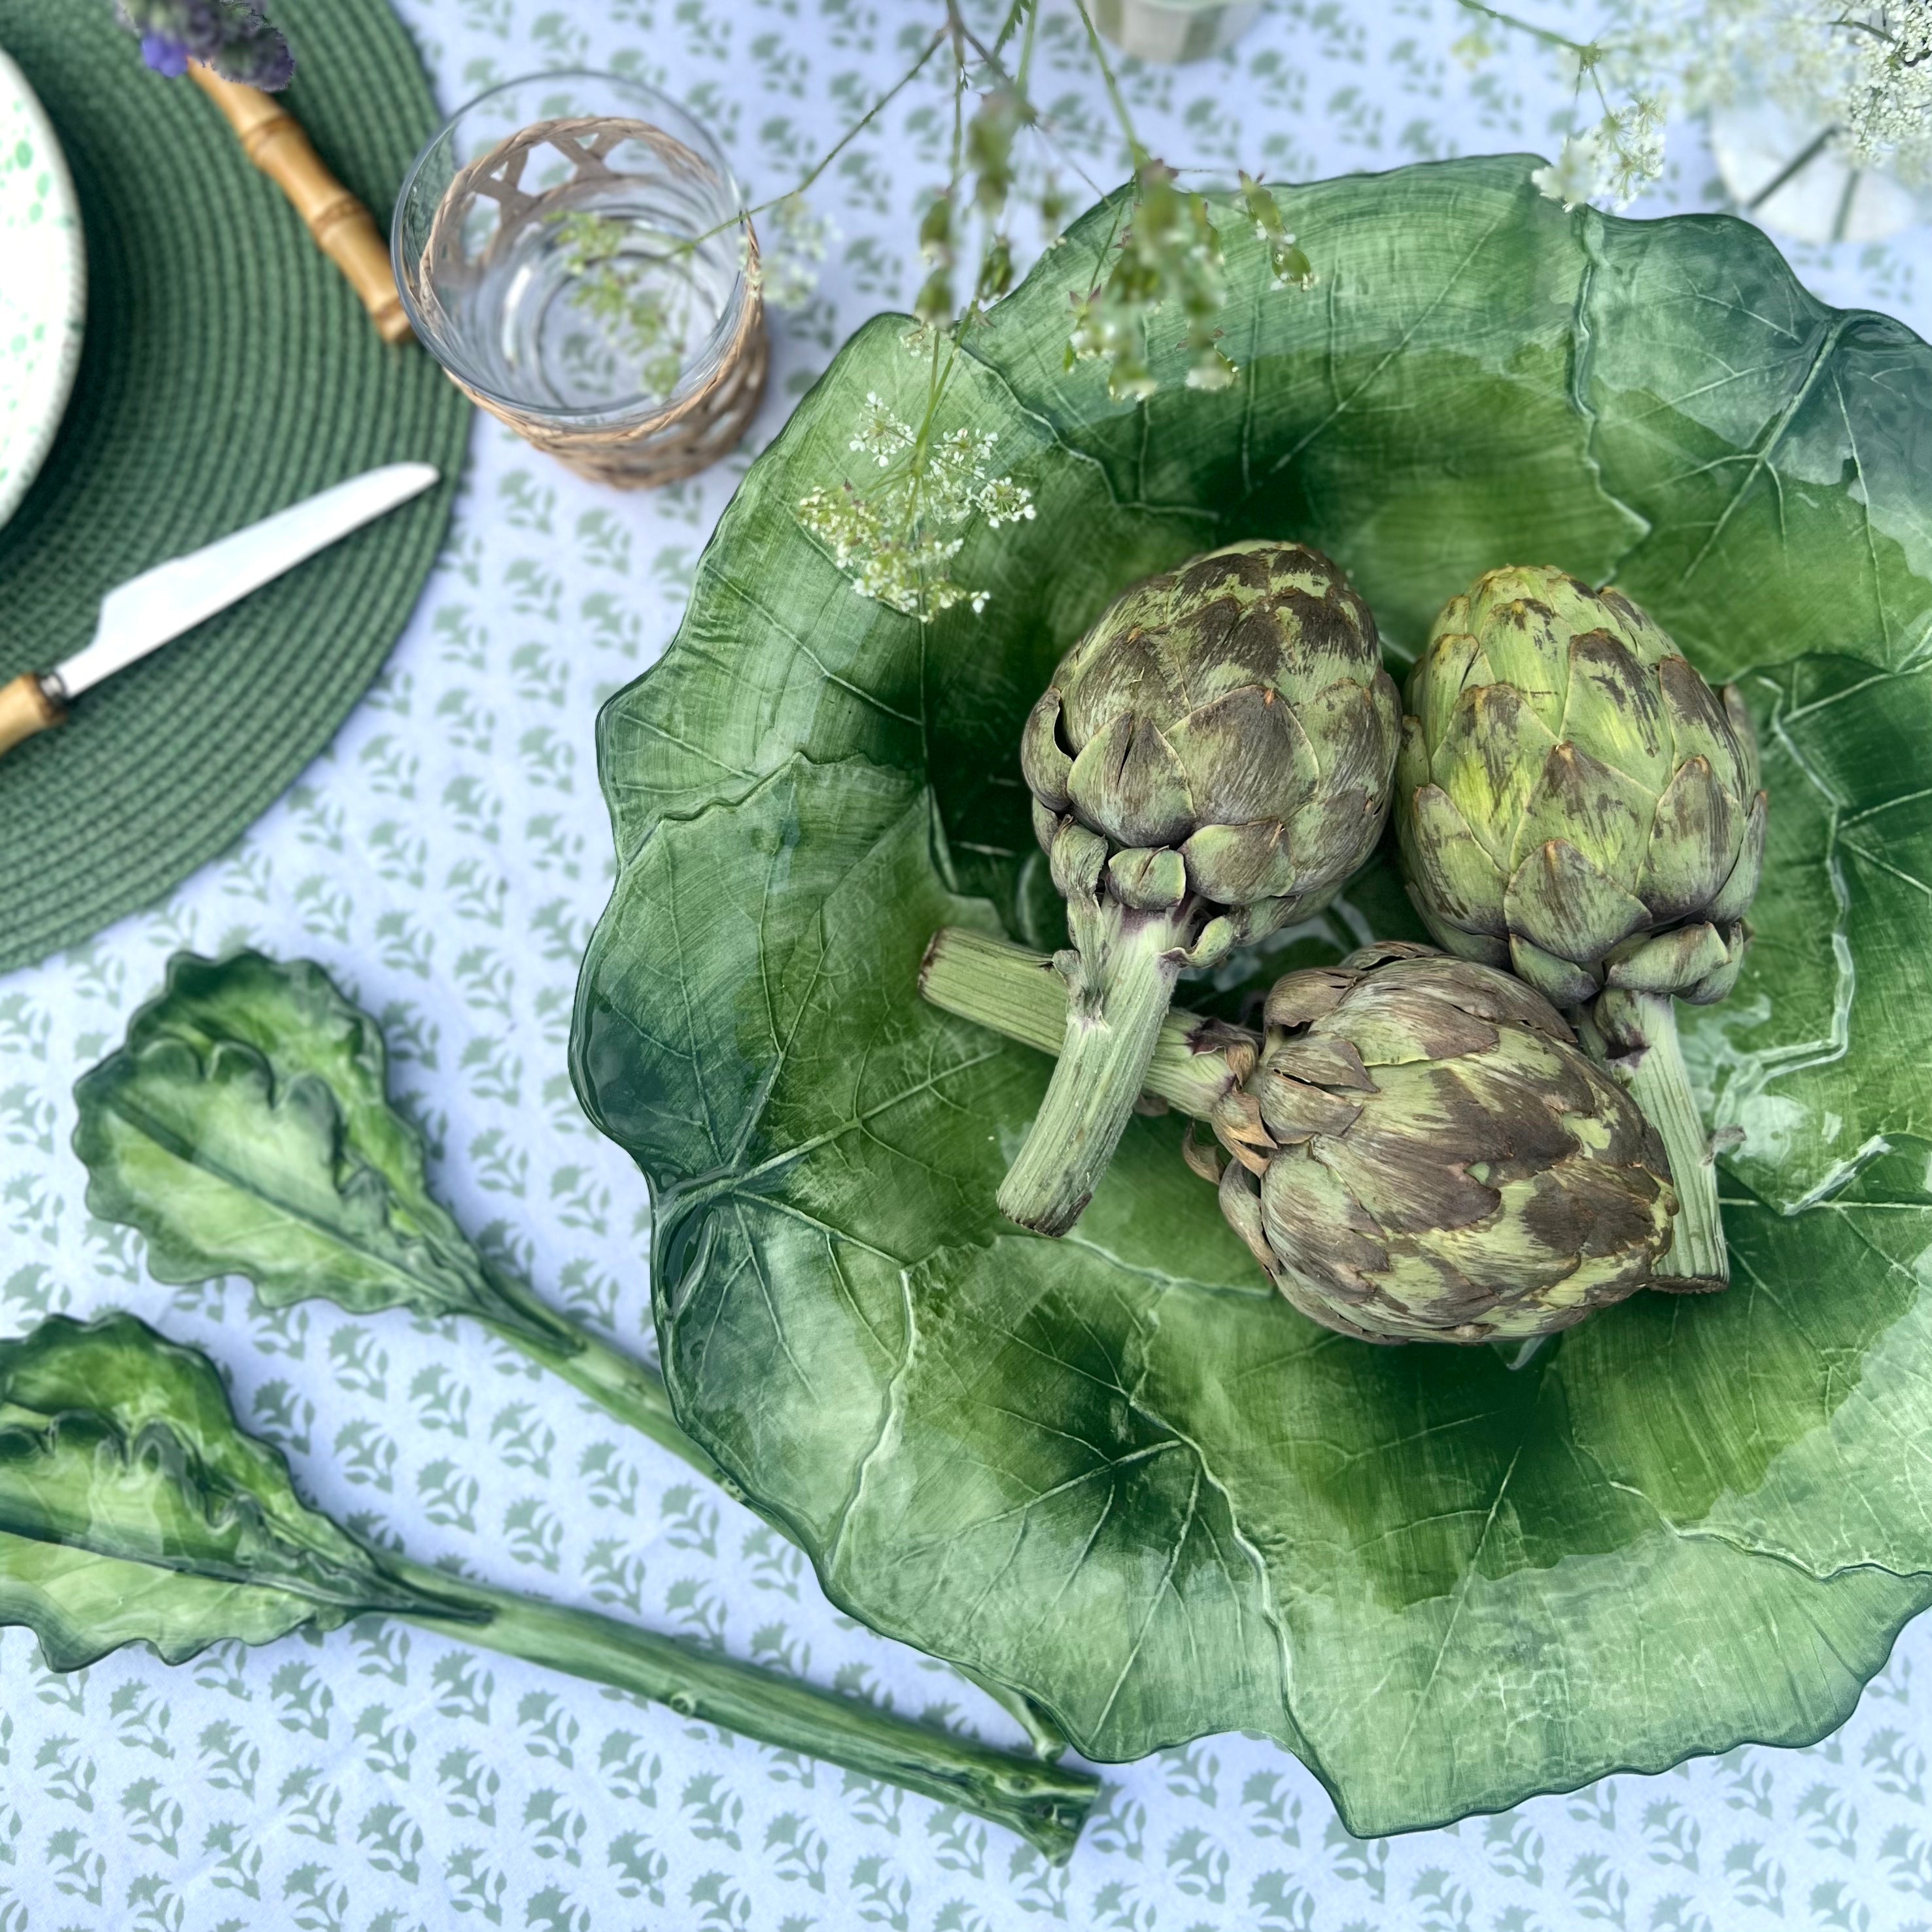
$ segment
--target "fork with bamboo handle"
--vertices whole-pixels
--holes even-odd
[[[331,174],[299,123],[273,97],[257,89],[223,79],[198,62],[188,70],[195,82],[214,101],[238,136],[250,162],[277,183],[304,220],[316,243],[334,261],[364,306],[382,338],[394,344],[410,340],[412,333],[395,284],[388,248],[368,209]]]

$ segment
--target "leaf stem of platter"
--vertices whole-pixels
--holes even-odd
[[[490,1286],[521,1319],[514,1324],[492,1324],[502,1338],[575,1388],[617,1420],[650,1437],[736,1498],[742,1498],[742,1491],[676,1422],[662,1377],[648,1364],[615,1348],[560,1315],[524,1282],[486,1263]]]
[[[1144,1086],[1190,939],[1180,910],[1158,914],[1133,911],[1102,899],[1084,920],[1078,902],[1070,903],[1070,920],[1077,948],[1056,956],[1055,966],[1068,984],[1066,1018],[1059,1058],[1035,1120],[999,1191],[1000,1211],[1018,1225],[1052,1237],[1065,1234],[1078,1219],[1106,1170]]]
[[[523,1282],[485,1262],[484,1268],[494,1289],[520,1318],[514,1324],[492,1324],[494,1332],[587,1396],[616,1420],[640,1431],[675,1454],[736,1501],[746,1502],[742,1490],[676,1423],[662,1377],[648,1364],[610,1346],[558,1313]],[[1038,1756],[1054,1757],[1067,1748],[1067,1740],[1053,1721],[1016,1690],[962,1667],[960,1672],[999,1703],[1025,1732]]]
[[[1667,994],[1624,992],[1616,995],[1619,1018],[1613,1038],[1624,1050],[1612,1052],[1606,1064],[1630,1091],[1664,1142],[1679,1203],[1671,1247],[1658,1271],[1660,1286],[1682,1285],[1682,1292],[1708,1292],[1728,1285],[1728,1257],[1723,1232],[1713,1145],[1698,1108],[1681,1047],[1674,998]]]
[[[1056,1862],[1069,1856],[1100,1789],[1093,1774],[1016,1755],[889,1714],[873,1706],[589,1611],[544,1604],[466,1582],[396,1557],[385,1562],[408,1585],[453,1606],[447,1620],[430,1609],[411,1612],[411,1620],[455,1638],[667,1705],[682,1716],[904,1786],[1015,1831]]]

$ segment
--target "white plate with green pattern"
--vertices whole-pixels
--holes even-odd
[[[85,249],[73,184],[52,127],[37,97],[14,62],[0,50],[0,260],[6,266],[0,279],[0,524],[10,517],[44,461],[66,405],[79,360],[84,319],[86,286]]]

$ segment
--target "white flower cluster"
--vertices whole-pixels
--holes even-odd
[[[1569,208],[1594,200],[1622,207],[1662,171],[1666,120],[1761,97],[1771,99],[1842,145],[1858,166],[1882,168],[1910,185],[1932,184],[1932,0],[1889,0],[1884,5],[1834,4],[1834,0],[1604,0],[1594,40],[1566,44],[1580,98],[1593,94],[1601,117],[1566,140],[1556,161],[1534,174],[1540,190]],[[1497,52],[1494,24],[1534,29],[1494,8],[1469,7],[1489,22],[1460,44],[1473,60]]]
[[[830,221],[812,210],[801,194],[794,193],[777,202],[766,213],[757,273],[765,302],[773,308],[786,311],[802,308],[817,290],[820,266],[825,260],[835,232]]]
[[[875,392],[869,392],[848,446],[886,473],[868,489],[847,482],[836,488],[815,490],[800,501],[796,511],[801,524],[830,547],[836,566],[850,576],[855,592],[925,622],[962,602],[978,614],[989,594],[958,583],[949,568],[963,547],[964,528],[975,516],[984,516],[991,529],[1035,518],[1031,490],[1006,476],[988,476],[998,433],[958,429],[925,440]]]
[[[1647,183],[1661,175],[1665,153],[1664,107],[1654,96],[1634,94],[1623,106],[1606,108],[1600,120],[1586,133],[1567,137],[1556,163],[1532,172],[1532,182],[1546,196],[1561,201],[1567,210],[1601,196],[1616,208],[1627,207]]]
[[[1932,0],[1903,0],[1903,3],[1843,16],[1845,28],[1855,39],[1856,55],[1844,115],[1851,153],[1863,165],[1885,166],[1917,185],[1932,182]]]
[[[827,544],[858,592],[925,622],[961,602],[982,609],[988,593],[962,585],[951,572],[969,523],[982,516],[991,528],[1034,517],[1031,492],[1007,476],[989,476],[993,439],[964,430],[937,436],[932,425],[970,332],[984,326],[1012,288],[1016,272],[1012,218],[1022,208],[1036,212],[1048,249],[1059,246],[1070,205],[1052,158],[1079,164],[1063,149],[1057,112],[1029,92],[1036,32],[1051,40],[1066,20],[1040,26],[1045,0],[1003,0],[1004,24],[982,39],[958,0],[919,0],[931,13],[927,32],[908,29],[898,42],[911,64],[802,178],[800,192],[932,62],[951,97],[953,138],[948,177],[923,198],[916,238],[927,272],[911,300],[913,324],[901,337],[908,352],[932,366],[927,404],[916,429],[872,394],[850,445],[882,473],[868,482],[816,488],[799,502],[801,522]],[[1184,349],[1188,389],[1225,391],[1239,373],[1220,345],[1226,293],[1221,238],[1207,196],[1177,185],[1176,172],[1143,144],[1085,0],[1073,6],[1135,169],[1134,192],[1120,201],[1084,292],[1075,288],[1064,352],[1066,368],[1091,358],[1104,362],[1114,400],[1145,400],[1156,388],[1155,350]],[[1287,227],[1274,191],[1243,172],[1242,198],[1279,286],[1306,290],[1316,280],[1314,266]],[[803,220],[801,208],[771,203],[771,261],[764,271],[767,297],[780,306],[785,220]],[[815,260],[824,253],[823,230],[808,227],[792,254]]]

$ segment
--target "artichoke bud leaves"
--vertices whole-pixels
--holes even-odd
[[[1659,627],[1618,590],[1595,591],[1554,568],[1492,570],[1444,608],[1411,678],[1397,776],[1397,826],[1412,897],[1438,942],[1458,956],[1512,968],[1560,1005],[1580,1005],[1610,984],[1707,1000],[1715,998],[1749,936],[1744,920],[1762,872],[1767,807],[1750,718],[1735,689],[1714,693]]]
[[[1460,958],[1509,969],[1567,1011],[1607,1006],[1586,1030],[1593,1041],[1620,1033],[1642,1042],[1609,1058],[1663,1133],[1684,1202],[1668,1274],[1720,1286],[1727,1272],[1715,1186],[1676,1034],[1672,1000],[1707,1005],[1726,998],[1736,982],[1752,932],[1746,916],[1762,872],[1768,808],[1750,716],[1735,688],[1714,692],[1660,627],[1618,590],[1594,590],[1559,570],[1538,566],[1492,570],[1444,607],[1411,677],[1396,784],[1397,835],[1411,896],[1438,943]]]
[[[1203,556],[1126,591],[1068,652],[1026,721],[1020,748],[1036,833],[1066,906],[1072,949],[1068,1038],[1046,1100],[1000,1197],[1008,1217],[1042,1233],[1063,1234],[1077,1217],[1118,1144],[1179,970],[1208,965],[1318,908],[1370,856],[1384,823],[1400,727],[1400,702],[1382,663],[1374,619],[1337,566],[1302,544],[1251,540]]]
[[[1659,1136],[1624,1088],[1577,1049],[1570,1027],[1539,993],[1496,969],[1393,941],[1361,950],[1340,965],[1288,974],[1268,996],[1264,1042],[1242,1087],[1216,1103],[1210,1124],[1232,1160],[1222,1168],[1212,1150],[1190,1146],[1188,1164],[1217,1184],[1224,1214],[1288,1302],[1325,1327],[1367,1341],[1474,1343],[1545,1336],[1648,1286],[1670,1242],[1676,1197]]]

